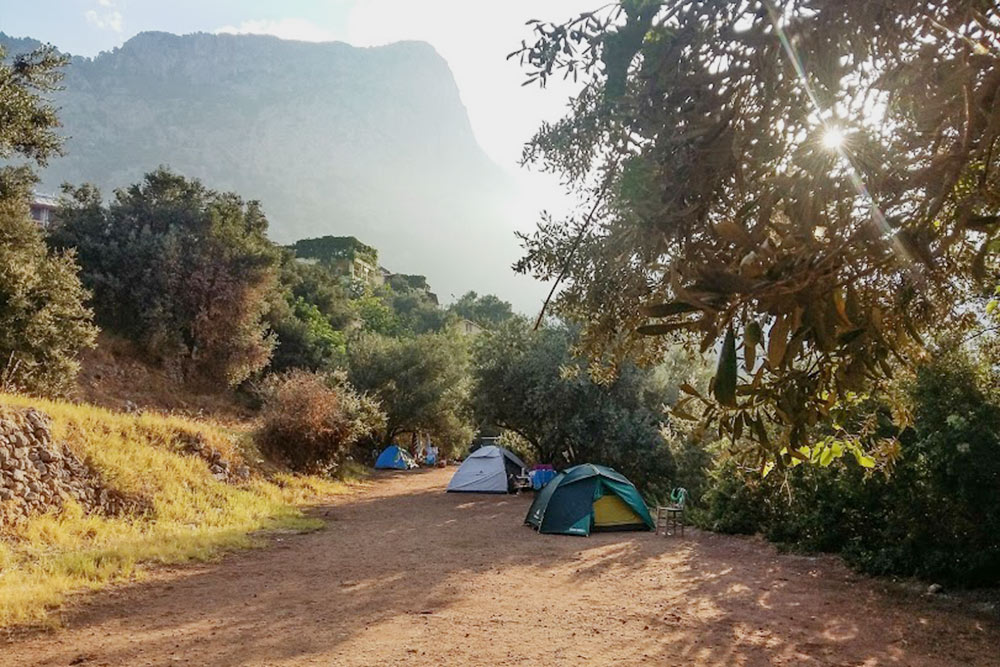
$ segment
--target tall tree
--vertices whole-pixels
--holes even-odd
[[[551,75],[580,77],[584,84],[566,119],[543,126],[525,150],[525,159],[561,174],[586,204],[567,221],[543,220],[535,234],[525,239],[526,255],[517,268],[544,278],[565,280],[554,306],[563,314],[586,323],[580,346],[596,357],[656,359],[679,332],[691,332],[703,350],[721,350],[711,395],[690,396],[721,433],[753,440],[758,457],[788,464],[811,439],[811,427],[860,391],[879,388],[897,363],[910,363],[924,354],[921,337],[929,331],[967,328],[977,319],[969,306],[989,298],[1000,277],[996,255],[1000,234],[1000,18],[993,3],[976,0],[878,0],[862,3],[818,0],[623,0],[564,23],[533,23],[536,40],[517,51],[531,80],[544,84]],[[840,434],[851,444],[873,446],[875,432],[863,429]]]
[[[85,283],[94,290],[96,310],[101,324],[136,339],[167,365],[176,365],[189,376],[237,384],[268,364],[274,342],[262,320],[277,279],[278,250],[266,237],[267,221],[257,201],[244,202],[237,194],[212,192],[201,184],[161,168],[146,175],[143,182],[118,191],[111,205],[103,206],[99,192],[91,186],[67,189],[51,238],[54,245],[77,249]]]
[[[530,330],[524,321],[516,319],[477,339],[475,346],[473,376],[475,381],[474,404],[478,419],[516,433],[529,442],[538,460],[559,465],[593,462],[614,466],[654,495],[667,490],[673,470],[672,457],[660,430],[665,421],[660,387],[654,383],[653,373],[625,363],[614,381],[604,384],[595,383],[587,374],[586,361],[571,355],[576,331],[562,326]]]
[[[28,53],[19,55],[8,61],[5,51],[0,46],[0,148],[0,159],[7,160],[19,157],[33,161],[40,166],[45,166],[49,158],[60,153],[61,139],[55,130],[59,125],[56,109],[45,96],[57,90],[62,76],[61,69],[68,61],[67,57],[60,55],[54,47],[47,46]],[[3,167],[0,194],[8,195],[8,188],[21,186],[31,173],[30,168],[24,166],[19,169],[8,165]]]
[[[70,390],[78,370],[77,354],[80,350],[93,344],[97,331],[92,322],[92,314],[84,305],[87,295],[77,275],[78,270],[72,252],[50,253],[45,244],[42,230],[30,217],[28,204],[35,179],[31,166],[10,164],[0,168],[0,365],[0,388],[49,393],[61,393]],[[0,160],[23,158],[44,166],[48,158],[59,152],[59,139],[55,132],[58,122],[55,110],[43,95],[56,89],[64,59],[49,46],[8,61],[0,48]]]
[[[455,303],[450,306],[449,310],[459,316],[474,322],[486,328],[493,328],[513,318],[514,314],[510,303],[502,300],[491,294],[479,295],[474,291],[469,291],[462,295]]]
[[[428,432],[446,455],[460,451],[469,444],[474,433],[469,406],[470,383],[467,350],[462,339],[445,334],[427,334],[397,339],[371,334],[364,334],[348,346],[349,380],[357,389],[378,399],[387,416],[386,425],[382,432],[383,443],[387,444],[401,433]]]
[[[273,294],[265,319],[278,340],[269,367],[273,372],[294,368],[319,370],[332,368],[342,361],[346,348],[347,335],[345,331],[356,317],[347,291],[337,276],[324,266],[299,262],[291,251],[282,250],[278,289]]]

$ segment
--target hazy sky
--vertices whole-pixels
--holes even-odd
[[[559,82],[542,91],[535,86],[521,87],[524,76],[516,60],[506,61],[505,56],[530,37],[527,19],[561,20],[602,5],[600,0],[506,0],[486,3],[481,0],[0,0],[0,30],[16,37],[31,36],[75,55],[91,56],[115,48],[139,32],[154,30],[183,34],[195,32],[248,32],[272,34],[282,38],[315,41],[341,40],[356,46],[372,46],[407,39],[428,41],[449,62],[479,144],[501,166],[510,172],[518,186],[518,195],[510,210],[511,245],[502,255],[518,257],[513,230],[532,230],[543,207],[559,215],[570,207],[554,177],[526,171],[517,166],[522,147],[543,119],[553,120],[561,116],[574,87]],[[509,297],[522,312],[532,312],[540,303],[548,287],[512,273]]]

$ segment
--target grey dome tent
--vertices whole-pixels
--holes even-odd
[[[492,493],[508,493],[513,491],[513,479],[524,474],[525,465],[516,455],[504,448],[492,445],[486,445],[469,454],[452,478],[447,488],[447,492]]]

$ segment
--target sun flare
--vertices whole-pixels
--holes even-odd
[[[842,130],[835,126],[830,126],[825,131],[821,140],[824,147],[829,150],[835,150],[840,148],[844,142],[844,135]]]

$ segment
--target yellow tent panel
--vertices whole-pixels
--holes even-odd
[[[594,525],[607,527],[637,524],[643,523],[643,519],[638,516],[623,500],[613,493],[607,493],[593,503],[594,517]]]

